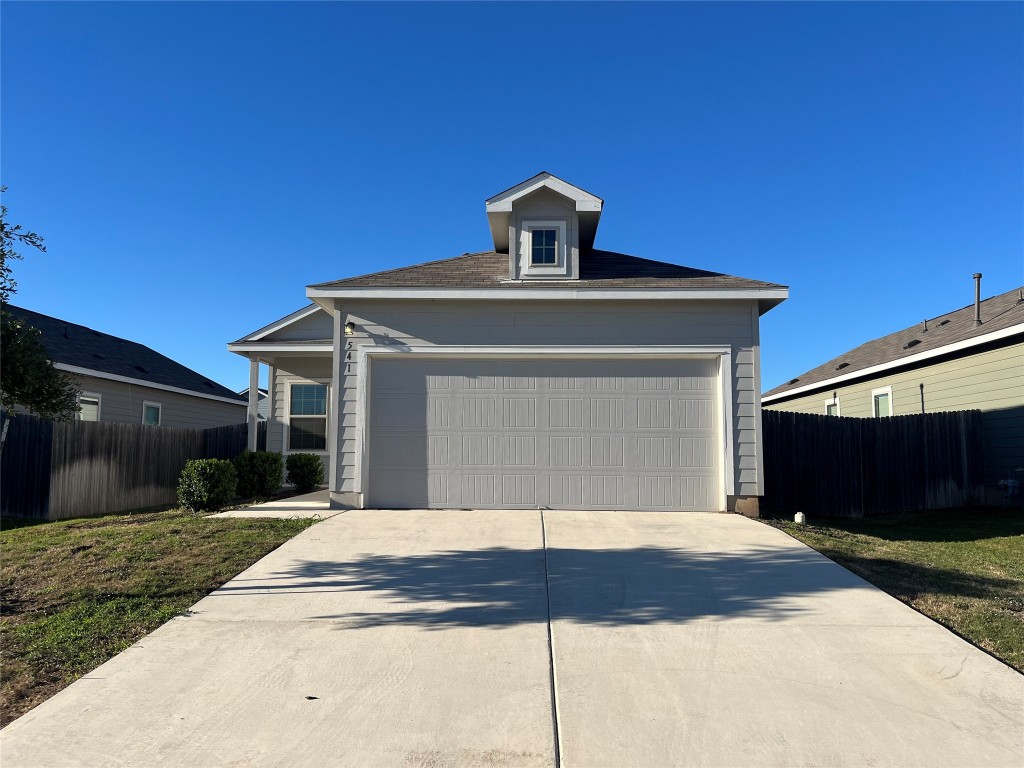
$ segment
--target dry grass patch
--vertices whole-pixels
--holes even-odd
[[[0,684],[0,725],[5,725],[113,656],[188,607],[311,524],[310,520],[218,519],[194,516],[176,510],[20,526],[0,531],[3,554],[0,564],[0,663],[4,672]]]
[[[779,520],[766,520],[924,614],[931,617],[1018,670],[1024,672],[1024,512],[1018,510],[964,509],[910,513],[858,520],[817,518],[802,526]]]

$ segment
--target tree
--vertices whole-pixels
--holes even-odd
[[[11,296],[16,292],[17,284],[13,277],[12,262],[24,258],[15,249],[16,245],[26,245],[44,252],[43,237],[8,222],[6,205],[0,204],[0,303],[0,405],[9,411],[16,405],[21,405],[41,416],[58,420],[71,420],[79,409],[77,402],[79,391],[72,379],[55,368],[47,356],[41,332],[11,314],[6,307]],[[6,191],[6,187],[0,187],[0,192]]]

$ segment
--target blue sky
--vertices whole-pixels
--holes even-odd
[[[45,235],[49,251],[16,264],[17,304],[139,341],[235,389],[247,385],[247,365],[224,344],[306,304],[304,285],[490,248],[483,200],[543,168],[606,199],[597,247],[790,285],[792,297],[761,320],[765,390],[860,343],[972,302],[972,272],[983,271],[986,296],[1024,284],[1024,5],[1017,3],[554,4],[30,3],[6,1],[1,10],[0,170],[12,219]]]

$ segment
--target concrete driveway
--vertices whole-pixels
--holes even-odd
[[[1024,761],[1024,677],[778,531],[740,516],[660,513],[362,511],[346,513],[317,524],[125,652],[0,732],[3,766],[373,766],[691,766],[1020,766]]]

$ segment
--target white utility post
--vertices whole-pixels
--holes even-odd
[[[253,356],[250,360],[250,369],[247,418],[248,426],[248,448],[252,451],[257,450],[258,416],[259,390],[258,386],[259,374],[259,359]]]

